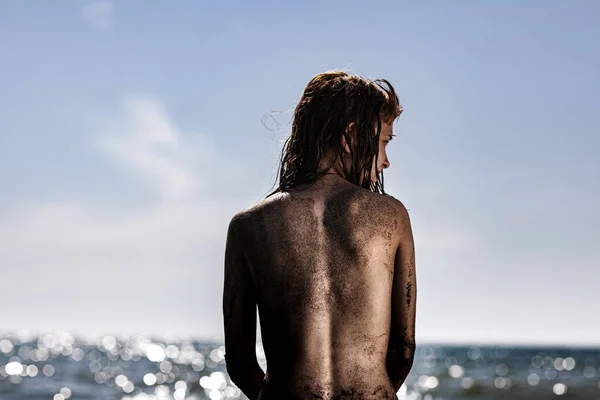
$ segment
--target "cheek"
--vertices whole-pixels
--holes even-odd
[[[378,158],[378,163],[382,164],[384,161],[386,157],[386,153],[385,144],[381,145],[380,145],[379,149]]]

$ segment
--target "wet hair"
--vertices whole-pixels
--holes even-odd
[[[349,169],[342,163],[344,178],[352,183],[375,192],[385,194],[383,186],[383,174],[378,174],[376,182],[371,182],[371,172],[373,159],[377,160],[382,122],[391,123],[401,115],[402,108],[392,85],[385,79],[370,80],[356,75],[350,75],[342,71],[328,71],[317,75],[311,79],[294,111],[291,133],[283,145],[278,173],[279,185],[267,197],[301,184],[311,184],[327,173],[330,165],[319,171],[321,160],[328,150],[333,149],[340,159],[344,160],[344,149],[341,139],[343,134],[350,150],[351,165]],[[349,123],[354,123],[355,129],[347,130]]]

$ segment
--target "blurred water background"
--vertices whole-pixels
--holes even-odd
[[[199,341],[180,340],[174,337],[159,339],[140,335],[125,337],[103,336],[80,338],[65,332],[50,332],[38,335],[25,330],[0,336],[0,400],[32,400],[99,399],[116,400],[151,399],[156,400],[247,399],[226,374],[223,343],[215,341]],[[600,399],[600,351],[596,348],[481,346],[448,346],[424,345],[418,347],[413,369],[398,393],[400,399],[422,400],[447,399],[546,399],[558,397],[569,399]],[[262,346],[258,342],[257,352],[261,368],[267,369]]]

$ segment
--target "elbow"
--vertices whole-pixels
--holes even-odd
[[[399,367],[413,366],[416,348],[413,341],[413,343],[408,343],[404,342],[398,345],[390,347],[388,354],[388,362]]]
[[[402,356],[406,361],[410,361],[411,366],[414,360],[414,359],[416,348],[414,344],[411,345],[403,347],[403,352]]]
[[[414,361],[414,355],[411,356],[407,355],[402,355],[387,361],[388,368],[389,367],[390,367],[401,370],[409,370],[412,368]]]

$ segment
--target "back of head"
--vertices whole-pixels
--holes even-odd
[[[343,166],[344,178],[352,183],[375,192],[383,193],[383,176],[379,173],[376,183],[371,180],[371,170],[378,153],[379,139],[382,122],[391,123],[403,112],[391,83],[383,79],[370,80],[341,71],[330,71],[319,74],[312,78],[306,87],[294,113],[291,134],[284,144],[279,171],[279,186],[271,195],[297,185],[311,183],[326,173],[330,166],[323,168],[320,164],[325,154],[331,149],[343,159],[344,148],[341,140],[343,135],[350,149],[350,167]],[[346,129],[351,123],[356,128],[351,130]]]

